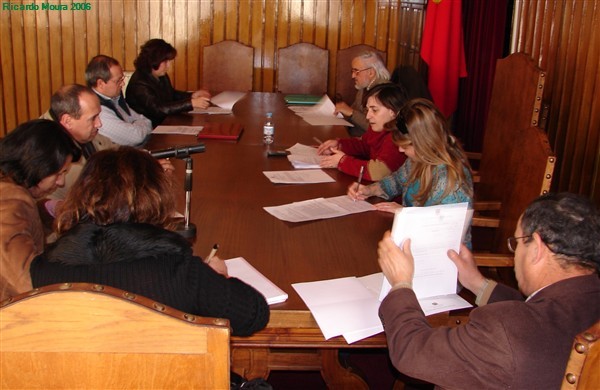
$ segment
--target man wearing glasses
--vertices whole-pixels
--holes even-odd
[[[366,51],[353,59],[351,65],[351,76],[355,83],[355,87],[358,91],[355,99],[351,106],[336,97],[336,109],[335,114],[341,113],[345,119],[354,124],[354,127],[349,127],[348,131],[351,136],[360,136],[365,133],[369,125],[366,118],[365,107],[365,102],[363,102],[363,97],[366,91],[377,85],[390,81],[390,74],[385,65],[377,53],[373,51]]]
[[[470,251],[463,246],[459,254],[450,250],[448,255],[458,268],[458,278],[462,285],[477,295],[477,307],[470,314],[468,323],[453,329],[429,327],[411,288],[414,265],[409,242],[398,248],[387,233],[378,246],[379,262],[385,275],[394,287],[381,304],[380,315],[386,334],[391,359],[395,367],[404,374],[447,388],[482,388],[547,389],[560,387],[574,337],[600,320],[600,211],[588,200],[576,194],[546,194],[533,201],[518,221],[514,236],[508,239],[509,249],[514,253],[515,273],[520,292],[487,279],[479,272]]]
[[[87,84],[98,96],[102,106],[100,116],[102,124],[98,132],[118,144],[139,147],[144,145],[152,132],[152,123],[149,119],[133,110],[126,102],[122,94],[125,79],[122,67],[116,59],[103,55],[93,57],[86,68],[85,74]]]

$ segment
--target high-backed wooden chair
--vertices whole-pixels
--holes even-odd
[[[479,181],[475,187],[475,215],[473,221],[475,227],[494,228],[490,251],[496,253],[508,253],[506,242],[508,237],[512,236],[519,217],[532,200],[549,190],[556,159],[550,147],[545,131],[539,127],[545,74],[526,54],[517,53],[500,60],[497,63],[478,174]]]
[[[226,40],[207,46],[203,46],[203,60],[202,79],[203,87],[210,91],[238,91],[245,92],[252,91],[253,85],[253,70],[254,48],[235,41]]]
[[[322,95],[327,92],[329,55],[329,51],[309,43],[298,43],[278,50],[277,81],[277,90],[285,94],[305,94]]]
[[[600,388],[600,321],[597,321],[592,327],[576,336],[567,365],[561,388],[563,390],[586,389],[596,389]]]
[[[51,285],[8,299],[0,304],[0,388],[5,389],[123,389],[127,388],[160,389],[229,389],[229,328],[227,320],[200,317],[184,313],[146,298],[111,287],[84,283]]]
[[[354,101],[357,91],[354,86],[354,81],[352,80],[351,67],[351,63],[354,58],[367,51],[374,51],[380,56],[384,64],[386,64],[387,58],[387,53],[379,50],[372,46],[364,44],[358,44],[338,51],[336,58],[336,95],[340,94],[346,103],[350,104]]]

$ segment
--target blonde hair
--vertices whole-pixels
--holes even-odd
[[[419,190],[415,195],[415,202],[419,205],[425,204],[436,184],[438,178],[434,176],[434,168],[439,165],[445,165],[447,169],[447,181],[442,197],[447,195],[456,188],[463,187],[471,197],[473,192],[466,174],[464,168],[470,169],[466,154],[457,140],[450,132],[448,124],[444,116],[431,101],[424,99],[414,99],[407,102],[401,110],[397,118],[397,125],[393,133],[393,140],[399,146],[404,148],[410,145],[414,147],[415,154],[409,174],[409,185],[420,182]]]

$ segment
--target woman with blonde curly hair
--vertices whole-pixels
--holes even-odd
[[[426,99],[413,99],[405,104],[398,115],[392,136],[400,151],[405,153],[408,159],[398,170],[376,183],[367,186],[352,184],[348,190],[348,195],[355,199],[362,200],[374,196],[389,200],[402,196],[402,205],[395,202],[382,202],[375,205],[380,211],[393,212],[403,207],[422,206],[467,202],[472,206],[473,198],[473,187],[471,171],[466,155],[458,141],[451,133],[445,117],[432,102]]]
[[[124,146],[116,150],[106,150],[95,153],[88,161],[81,175],[58,210],[56,224],[59,237],[43,254],[35,259],[31,266],[31,277],[34,287],[67,282],[84,282],[108,285],[138,294],[192,314],[230,319],[233,335],[249,335],[263,328],[269,320],[269,309],[264,297],[252,287],[237,279],[228,277],[225,263],[215,256],[207,263],[193,254],[190,243],[180,235],[170,230],[174,227],[175,202],[170,179],[157,160],[148,153],[131,147]]]

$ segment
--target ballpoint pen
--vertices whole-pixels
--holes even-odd
[[[212,248],[208,256],[206,257],[205,262],[207,264],[209,264],[212,258],[213,257],[214,257],[219,247],[219,245],[215,243]]]
[[[362,179],[364,171],[364,166],[365,165],[361,166],[358,178],[356,191],[357,193],[361,184]]]
[[[323,143],[320,139],[315,136],[314,138],[313,136],[313,140],[319,144],[319,145]]]

